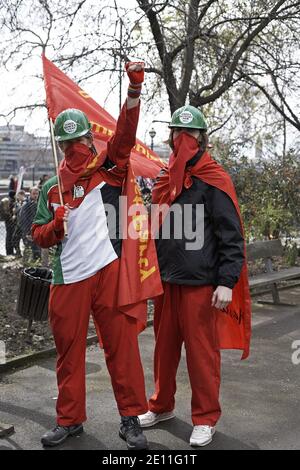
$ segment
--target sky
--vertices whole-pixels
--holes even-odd
[[[0,112],[4,114],[16,106],[39,102],[42,103],[45,99],[45,92],[43,82],[41,78],[36,78],[36,76],[42,76],[42,62],[39,51],[35,56],[30,58],[30,61],[25,61],[20,69],[15,71],[11,65],[9,70],[0,70],[0,85],[1,89]],[[119,91],[117,86],[107,99],[107,96],[111,86],[108,81],[109,73],[104,73],[87,81],[79,85],[115,118],[117,118],[119,110]],[[146,111],[146,107],[143,103],[143,94],[142,100],[140,120],[137,135],[137,137],[148,145],[152,142],[148,132],[153,127],[156,132],[154,144],[156,144],[167,139],[169,133],[167,123],[153,123],[152,120],[166,121],[170,121],[170,113],[167,101],[165,111],[152,114]],[[46,113],[46,109],[37,109],[29,117],[26,112],[18,111],[17,115],[10,121],[12,124],[25,125],[25,131],[44,136],[48,134],[48,126]],[[126,95],[127,83],[128,83],[126,75],[123,81],[122,95],[124,102]],[[137,5],[135,0],[126,0],[126,7],[131,8]],[[294,133],[293,129],[289,129],[289,142],[294,141]],[[50,50],[47,54],[48,59],[55,61]],[[6,121],[0,115],[0,125],[5,125]],[[68,46],[68,50],[72,51],[73,46],[71,42]],[[124,1],[117,0],[117,3],[124,6]],[[108,1],[113,4],[114,0],[105,0],[105,4]],[[145,81],[150,78],[145,74]],[[74,79],[71,72],[67,74]],[[76,44],[74,40],[74,51],[76,48]],[[147,57],[144,58],[147,66]],[[37,0],[25,0],[29,2]]]
[[[42,76],[42,60],[38,53],[23,63],[21,69],[14,71],[12,65],[8,71],[2,69],[0,75],[1,99],[0,101],[0,125],[5,125],[6,121],[1,114],[5,114],[16,106],[20,106],[33,103],[42,103],[45,99],[45,93],[43,81],[35,76]],[[114,118],[118,118],[119,108],[119,89],[117,86],[107,99],[111,84],[107,81],[109,74],[104,73],[80,85],[90,96],[110,113]],[[165,112],[154,115],[150,115],[143,106],[143,95],[142,102],[140,120],[137,133],[137,137],[150,146],[151,138],[150,140],[149,131],[153,126],[157,134],[153,143],[158,143],[168,138],[168,129],[167,124],[161,123],[151,123],[154,119],[170,121],[170,112],[168,107]],[[16,116],[10,120],[10,124],[25,125],[25,131],[27,132],[45,136],[48,132],[48,126],[46,113],[46,109],[37,109],[29,117],[27,111],[18,111]],[[128,81],[126,74],[123,78],[122,97],[124,101],[126,97]],[[126,5],[129,7],[137,6],[135,0],[127,0]],[[49,52],[47,54],[48,59],[54,61]],[[70,78],[75,80],[71,73],[67,73]],[[145,74],[145,80],[147,80],[147,74]],[[123,3],[118,0],[119,5]]]

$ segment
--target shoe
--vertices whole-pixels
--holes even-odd
[[[41,443],[45,446],[52,447],[58,445],[62,443],[70,436],[77,436],[83,432],[83,426],[81,423],[76,425],[66,426],[62,426],[58,425],[52,430],[44,434],[41,439]]]
[[[148,449],[148,444],[147,440],[142,431],[139,420],[137,416],[130,416],[126,417],[122,416],[121,418],[121,422],[120,426],[119,435],[122,439],[126,441],[127,446],[128,450],[139,450]]]
[[[175,415],[173,411],[161,413],[156,413],[149,411],[148,412],[144,414],[139,416],[140,424],[142,428],[150,427],[162,421],[165,421],[175,417]]]
[[[190,438],[190,445],[193,446],[204,446],[210,443],[215,432],[215,427],[207,426],[209,425],[198,425],[194,426],[193,431]]]

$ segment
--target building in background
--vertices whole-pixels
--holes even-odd
[[[37,137],[24,131],[24,125],[11,125],[9,126],[0,126],[0,179],[6,186],[6,180],[11,175],[17,176],[21,167],[25,168],[25,172],[24,179],[33,184],[38,182],[41,176],[45,174],[51,176],[55,174],[50,138],[41,137]],[[165,141],[153,146],[153,149],[167,164],[171,150]]]
[[[153,147],[153,151],[167,164],[168,163],[171,152],[171,150],[167,142],[162,142],[156,145],[154,143]]]
[[[10,174],[17,174],[23,165],[26,170],[26,179],[30,179],[37,180],[43,174],[47,173],[51,175],[54,174],[54,167],[50,139],[43,137],[37,137],[24,131],[24,125],[12,125],[8,126],[0,126],[0,179],[8,178]]]

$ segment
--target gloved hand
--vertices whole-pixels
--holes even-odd
[[[128,62],[125,64],[125,68],[130,81],[131,86],[132,85],[140,85],[143,83],[144,79],[144,71],[145,63],[143,62]]]
[[[58,232],[63,230],[64,228],[64,221],[67,221],[69,210],[67,206],[59,206],[56,210],[54,216],[54,222],[53,227],[54,225],[54,230]]]

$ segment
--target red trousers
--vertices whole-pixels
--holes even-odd
[[[215,335],[216,331],[215,327],[217,311],[211,305],[213,286],[189,286],[164,283],[164,294],[155,300],[154,328],[156,341],[154,359],[155,392],[149,402],[149,408],[152,412],[159,413],[173,410],[175,405],[176,375],[181,355],[182,344],[185,343],[187,365],[192,392],[192,421],[194,425],[207,425],[214,426],[221,415],[221,410],[219,402],[220,372],[220,354],[216,347]]]
[[[85,399],[85,362],[86,340],[90,315],[92,311],[96,326],[99,330],[104,348],[106,362],[111,378],[113,389],[120,414],[124,416],[133,416],[145,413],[148,409],[145,391],[144,378],[138,344],[136,320],[120,312],[116,307],[118,270],[119,260],[115,260],[91,277],[85,280],[66,285],[55,285],[51,286],[49,306],[50,321],[55,341],[58,356],[57,363],[57,379],[59,392],[57,403],[57,424],[67,426],[84,422],[86,418]]]

